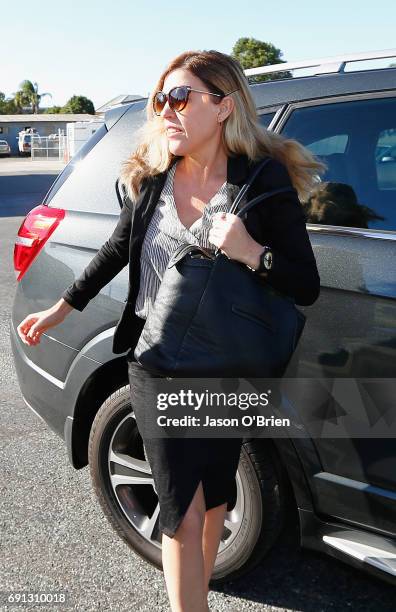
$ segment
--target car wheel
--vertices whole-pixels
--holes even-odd
[[[156,567],[162,570],[161,549],[161,533],[158,528],[159,506],[150,467],[145,455],[143,442],[138,430],[130,400],[129,385],[119,389],[106,399],[97,413],[90,432],[88,458],[93,487],[105,515],[117,533],[136,553]],[[263,444],[262,440],[252,440],[242,445],[240,461],[236,478],[237,486],[237,500],[234,508],[225,515],[224,529],[211,581],[212,585],[242,576],[258,564],[273,546],[282,529],[288,492],[285,476],[271,443]]]

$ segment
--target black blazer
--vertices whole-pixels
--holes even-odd
[[[135,314],[135,304],[139,289],[141,246],[150,220],[161,193],[167,175],[167,171],[143,180],[139,195],[134,203],[126,196],[116,228],[81,274],[63,293],[62,297],[77,310],[82,311],[91,299],[129,263],[129,282],[127,299],[113,336],[113,353],[122,353],[135,347],[145,321]],[[273,248],[273,268],[262,282],[267,282],[280,291],[292,296],[298,305],[312,305],[320,294],[320,279],[306,226],[305,216],[296,191],[282,193],[272,196],[248,211],[244,220],[247,230],[256,241]],[[240,202],[240,207],[255,196],[268,190],[292,185],[286,166],[273,158],[259,174],[246,197]],[[227,172],[227,195],[229,208],[248,177],[251,165],[246,155],[228,157]]]

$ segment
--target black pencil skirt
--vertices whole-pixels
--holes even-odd
[[[146,454],[152,473],[156,492],[159,500],[159,529],[169,537],[173,537],[189,506],[200,482],[202,483],[205,500],[206,511],[227,502],[227,512],[234,508],[237,496],[236,477],[242,442],[242,438],[145,438],[139,423],[143,424],[144,411],[155,410],[154,406],[144,405],[144,387],[146,378],[156,378],[132,357],[127,357],[131,399],[131,405],[134,412],[138,428],[142,436]]]

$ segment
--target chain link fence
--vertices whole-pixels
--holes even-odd
[[[68,154],[67,137],[63,130],[59,130],[57,134],[51,134],[48,136],[40,136],[32,133],[31,146],[31,160],[51,160],[68,161]]]

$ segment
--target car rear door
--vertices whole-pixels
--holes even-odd
[[[396,146],[396,91],[335,97],[290,105],[275,127],[276,131],[301,143],[327,164],[328,168],[317,188],[303,204],[307,215],[307,226],[321,277],[321,296],[315,304],[305,310],[308,318],[300,352],[297,377],[316,379],[323,388],[323,379],[332,380],[331,393],[323,393],[321,409],[328,426],[321,422],[321,433],[313,442],[321,470],[310,461],[312,491],[317,512],[383,530],[396,536],[396,406],[395,402],[396,352],[396,160],[381,154],[384,148]],[[337,383],[340,390],[335,401],[334,390]]]

